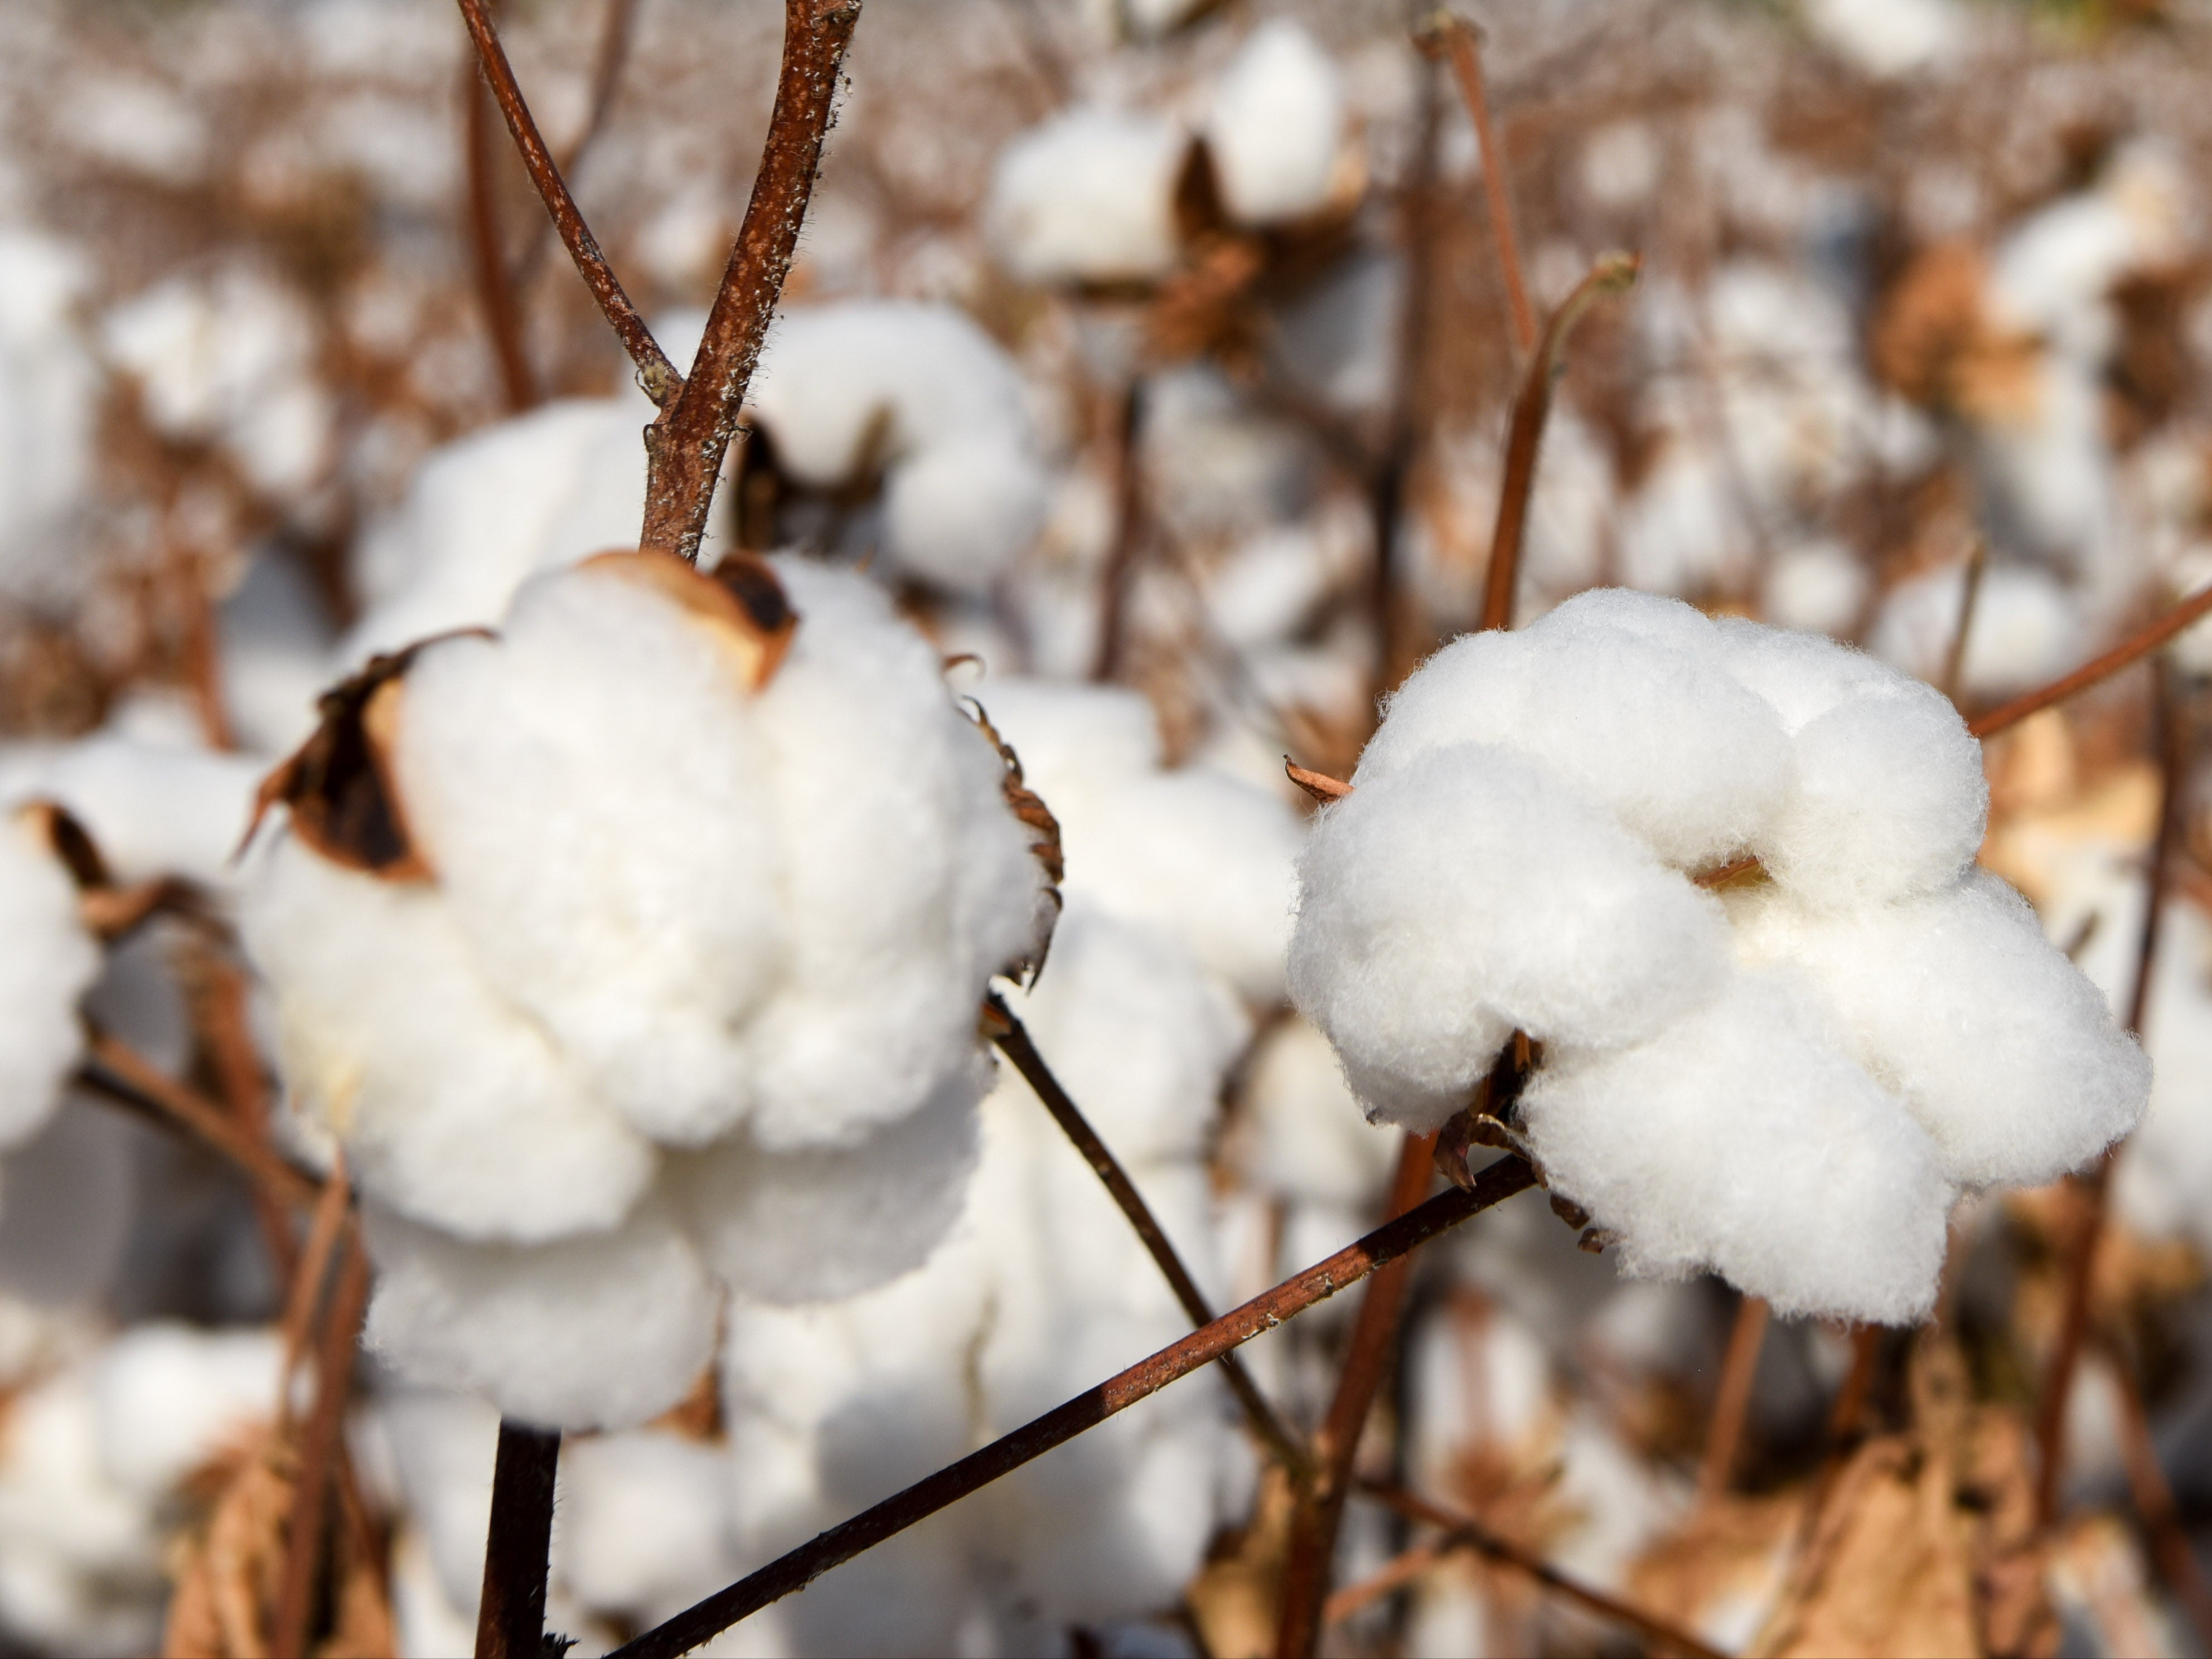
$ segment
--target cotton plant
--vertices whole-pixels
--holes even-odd
[[[1049,916],[1035,830],[1008,804],[1006,761],[944,687],[936,655],[865,579],[794,560],[727,560],[708,575],[659,554],[615,553],[523,585],[498,629],[438,637],[372,667],[326,699],[324,728],[270,783],[287,821],[264,838],[241,908],[244,938],[274,997],[283,1073],[296,1114],[345,1147],[379,1271],[368,1339],[408,1376],[477,1394],[521,1420],[567,1428],[629,1426],[682,1399],[711,1358],[721,1285],[776,1300],[850,1295],[915,1266],[957,1215],[975,1158],[975,1106],[990,1083],[975,1022],[988,978],[1033,957]]]
[[[2045,1182],[2081,1165],[2135,1125],[2150,1083],[2147,1060],[2011,888],[1974,866],[1988,805],[1978,749],[1952,707],[1931,689],[1827,639],[1705,617],[1678,601],[1605,589],[1574,599],[1522,633],[1471,635],[1441,650],[1396,693],[1343,799],[1324,810],[1304,859],[1291,984],[1372,1116],[1426,1132],[1468,1108],[1510,1043],[1530,1042],[1538,1060],[1501,1133],[1521,1139],[1559,1200],[1587,1212],[1634,1273],[1675,1277],[1708,1267],[1782,1311],[1907,1323],[1932,1307],[1951,1206],[1962,1191]]]

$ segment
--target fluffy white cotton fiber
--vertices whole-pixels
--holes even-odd
[[[1972,867],[1988,802],[1978,747],[1951,705],[1929,688],[1826,638],[1706,619],[1675,600],[1607,592],[1573,600],[1517,636],[1486,633],[1454,642],[1407,682],[1361,762],[1353,793],[1322,812],[1303,864],[1291,984],[1370,1114],[1426,1130],[1467,1105],[1510,1031],[1543,1045],[1520,1110],[1552,1184],[1620,1237],[1632,1270],[1668,1276],[1710,1267],[1784,1310],[1897,1322],[1920,1317],[1931,1303],[1956,1190],[2047,1182],[2127,1133],[2143,1109],[2149,1067],[2091,984],[2049,944],[2018,895]],[[1744,854],[1758,860],[1716,898],[1691,878]]]
[[[1032,282],[1146,280],[1166,275],[1176,258],[1173,195],[1188,142],[1182,129],[1164,117],[1088,106],[1058,115],[1013,140],[1000,153],[985,216],[994,248],[1015,275]]]
[[[410,1375],[486,1395],[504,1410],[561,1426],[624,1425],[665,1410],[691,1385],[712,1343],[715,1275],[787,1299],[847,1295],[913,1267],[952,1222],[974,1156],[975,1104],[989,1085],[975,1022],[988,977],[1036,949],[1044,880],[1024,827],[1005,801],[1003,760],[944,686],[936,654],[865,579],[794,562],[734,568],[728,585],[655,556],[621,555],[539,575],[522,586],[498,635],[449,636],[422,647],[346,728],[369,758],[343,788],[376,793],[406,858],[338,845],[315,797],[293,794],[293,822],[259,854],[243,908],[248,945],[272,988],[294,1103],[343,1141],[378,1221],[371,1239],[381,1271],[370,1338]]]
[[[1215,86],[1204,131],[1224,204],[1237,220],[1255,224],[1295,218],[1317,210],[1327,202],[1343,135],[1345,94],[1340,70],[1306,29],[1279,17],[1256,28]]]
[[[80,918],[76,890],[67,871],[46,846],[36,817],[18,814],[0,815],[0,1146],[26,1140],[46,1122],[59,1103],[61,1086],[82,1044],[76,1006],[99,971],[100,951]]]

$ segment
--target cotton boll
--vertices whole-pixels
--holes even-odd
[[[1886,693],[1842,703],[1805,724],[1791,741],[1795,767],[1790,788],[1770,828],[1752,844],[1767,871],[1788,890],[1811,903],[1837,908],[1927,892],[1952,880],[1971,862],[1983,839],[1989,798],[1979,746],[1952,704],[1933,688],[1900,678]]]
[[[412,1381],[480,1394],[512,1417],[567,1429],[632,1427],[674,1406],[692,1386],[712,1352],[716,1297],[698,1258],[659,1207],[646,1205],[618,1228],[532,1247],[465,1243],[379,1210],[364,1210],[367,1239],[380,1272],[365,1340]]]
[[[1723,617],[1712,623],[1717,658],[1729,673],[1776,710],[1785,732],[1794,737],[1812,720],[1850,700],[1886,696],[1911,684],[1899,671],[1849,646],[1816,633],[1764,626],[1739,618]]]
[[[920,1265],[949,1231],[961,1210],[978,1152],[975,1108],[989,1084],[988,1068],[979,1058],[972,1067],[947,1079],[924,1106],[847,1148],[768,1152],[739,1133],[676,1163],[669,1175],[685,1224],[719,1277],[739,1294],[774,1304],[841,1299],[867,1291]]]
[[[58,859],[47,850],[33,822],[20,815],[0,819],[0,938],[8,941],[0,956],[0,1146],[24,1140],[48,1122],[59,1100],[61,1086],[83,1044],[76,1006],[99,972],[100,951],[80,918],[76,890]]]
[[[1693,596],[1740,578],[1752,547],[1720,460],[1686,437],[1669,439],[1658,460],[1623,503],[1615,526],[1619,577],[1626,586],[1647,592]]]
[[[2083,621],[2079,601],[2050,574],[2031,568],[1991,565],[1981,576],[1960,674],[1961,690],[1979,697],[2008,696],[2051,679],[2083,655]],[[1961,563],[1930,572],[1899,586],[1886,598],[1869,643],[1875,653],[1906,672],[1932,682],[1942,675],[1955,640],[1965,597],[1967,569]]]
[[[46,236],[18,230],[0,232],[0,590],[16,597],[45,597],[69,584],[74,544],[68,532],[91,476],[99,387],[98,372],[69,315],[87,273],[76,252]]]
[[[1340,72],[1309,33],[1296,23],[1279,17],[1255,29],[1214,87],[1205,134],[1225,204],[1235,218],[1253,225],[1297,218],[1321,209],[1328,198],[1342,137],[1345,98]]]
[[[1966,42],[1967,21],[1954,0],[1811,0],[1805,18],[1820,40],[1862,71],[1880,79],[1898,78],[1940,67],[1956,56]]]
[[[895,470],[887,483],[885,501],[887,542],[899,565],[912,574],[953,592],[979,592],[1006,570],[1034,540],[1045,519],[1047,481],[1036,460],[1025,450],[994,435],[947,440],[930,446]]]
[[[1370,1206],[1386,1188],[1401,1137],[1364,1121],[1326,1038],[1304,1019],[1293,1017],[1274,1026],[1254,1051],[1244,1089],[1250,1118],[1244,1166],[1255,1183],[1285,1196],[1355,1206]]]
[[[1031,282],[1146,280],[1164,276],[1177,257],[1172,199],[1185,149],[1184,133],[1173,123],[1159,117],[1091,106],[1066,112],[1020,136],[1001,150],[994,172],[985,222],[993,246],[1017,276]]]
[[[1649,596],[1571,599],[1523,633],[1466,635],[1439,652],[1399,690],[1354,775],[1359,787],[1420,767],[1436,749],[1471,741],[1500,745],[1555,769],[1585,798],[1607,806],[1665,861],[1692,867],[1719,860],[1758,837],[1778,806],[1788,777],[1788,744],[1771,709],[1711,661],[1710,626],[1686,606]],[[1621,625],[1631,611],[1649,623]],[[1673,638],[1656,637],[1643,627],[1671,631]]]
[[[1978,872],[1936,894],[1839,915],[1799,910],[1778,896],[1737,901],[1739,939],[1755,958],[1793,963],[1812,977],[1840,1017],[1859,1062],[1903,1099],[1936,1143],[1947,1178],[1962,1186],[2039,1185],[2083,1164],[2135,1126],[2150,1087],[2150,1065],[2133,1040],[2118,1030],[2099,991],[2049,942],[2027,903],[1996,877]]]
[[[594,1611],[646,1625],[672,1613],[735,1577],[729,1539],[727,1452],[722,1448],[651,1430],[580,1439],[564,1449],[560,1465],[553,1569],[573,1595]]]
[[[1778,554],[1764,583],[1762,607],[1765,620],[1780,627],[1836,635],[1850,631],[1861,613],[1869,582],[1864,566],[1848,548],[1838,543],[1823,541],[1803,544]]]
[[[1553,1187],[1622,1236],[1622,1261],[1632,1272],[1670,1278],[1710,1267],[1781,1311],[1910,1324],[1931,1306],[1945,1249],[1951,1193],[1928,1136],[1897,1101],[1835,1047],[1836,1038],[1802,988],[1776,975],[1743,972],[1718,997],[1638,1047],[1603,1054],[1550,1053],[1520,1103],[1528,1135]]]
[[[498,1413],[483,1402],[463,1395],[412,1388],[380,1392],[374,1407],[390,1439],[402,1508],[442,1601],[474,1621],[481,1586],[498,1433]]]
[[[102,1468],[120,1486],[149,1499],[172,1492],[191,1474],[220,1453],[237,1436],[274,1417],[278,1403],[283,1340],[274,1329],[205,1331],[171,1322],[146,1322],[118,1335],[100,1355],[92,1380]]]
[[[537,1240],[613,1224],[627,1213],[653,1176],[653,1147],[586,1091],[541,1026],[495,996],[483,981],[465,937],[428,886],[388,883],[332,865],[287,834],[262,854],[240,916],[249,952],[275,992],[283,1073],[295,1100],[345,1141],[362,1188],[401,1212],[465,1237]]]
[[[210,750],[194,743],[150,742],[112,727],[70,744],[26,746],[0,757],[0,796],[15,801],[44,797],[63,805],[90,833],[112,876],[131,883],[162,876],[183,876],[216,889],[229,887],[237,878],[232,860],[249,819],[254,793],[264,767],[251,757]]]
[[[1725,969],[1724,928],[1717,906],[1547,769],[1502,749],[1472,744],[1431,750],[1416,763],[1370,781],[1322,813],[1300,867],[1303,898],[1291,951],[1291,983],[1296,1002],[1335,1045],[1353,1087],[1370,1111],[1410,1128],[1431,1129],[1460,1107],[1509,1032],[1517,1028],[1542,1041],[1605,1045],[1635,1042],[1711,994]]]

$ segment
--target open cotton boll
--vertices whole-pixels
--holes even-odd
[[[580,1439],[562,1449],[551,1567],[574,1597],[592,1611],[647,1625],[679,1610],[735,1577],[730,1530],[728,1450],[666,1432],[647,1430]]]
[[[924,1106],[848,1147],[770,1152],[735,1134],[672,1165],[669,1182],[690,1231],[717,1275],[736,1292],[771,1304],[840,1299],[869,1290],[921,1264],[958,1218],[978,1154],[975,1108],[990,1085],[989,1068],[979,1055],[971,1069],[946,1079]]]
[[[1955,0],[1812,0],[1804,11],[1805,21],[1822,43],[1866,74],[1882,79],[1893,79],[1939,68],[1957,56],[1968,40],[1967,18]]]
[[[92,836],[111,874],[128,883],[164,876],[182,876],[220,890],[233,886],[238,876],[232,859],[248,822],[253,795],[264,767],[249,757],[212,750],[197,743],[149,742],[111,726],[70,744],[27,745],[0,751],[0,798],[13,801],[44,797],[64,805]]]
[[[1243,1095],[1249,1118],[1243,1165],[1255,1184],[1285,1197],[1353,1206],[1370,1206],[1386,1189],[1401,1139],[1395,1133],[1364,1121],[1326,1038],[1304,1018],[1291,1016],[1273,1027],[1256,1047],[1249,1065]]]
[[[1187,143],[1182,129],[1163,117],[1101,106],[1085,106],[1063,112],[1018,137],[1000,153],[984,219],[992,246],[1014,274],[1030,282],[1148,280],[1164,276],[1175,264],[1177,251],[1172,200]]]
[[[885,487],[885,543],[899,568],[915,577],[954,592],[981,592],[1033,542],[1045,520],[1048,481],[1036,458],[1024,447],[989,434],[946,439],[931,445],[893,469]]]
[[[378,1393],[371,1406],[390,1444],[399,1504],[434,1572],[441,1601],[467,1615],[472,1628],[481,1587],[498,1434],[498,1413],[468,1395],[416,1389],[396,1389]]]
[[[2099,990],[2050,942],[2027,903],[1996,876],[1976,872],[1947,890],[1893,904],[1870,905],[1844,915],[1801,909],[1778,893],[1735,899],[1732,906],[1743,949],[1757,959],[1790,963],[1808,975],[1838,1016],[1858,1062],[1901,1098],[1934,1140],[1947,1178],[1961,1186],[2039,1185],[2081,1165],[2136,1125],[2150,1087],[2150,1064],[2135,1042],[2118,1028]]]
[[[1290,981],[1296,1002],[1335,1045],[1353,1088],[1371,1113],[1418,1131],[1434,1128],[1462,1104],[1508,1034],[1516,1028],[1541,1041],[1589,1045],[1632,1044],[1710,995],[1728,968],[1725,927],[1719,907],[1552,770],[1500,747],[1468,743],[1432,750],[1322,811],[1300,866],[1303,897],[1291,945]]]
[[[648,1203],[617,1228],[532,1246],[468,1243],[369,1206],[364,1210],[367,1241],[379,1272],[364,1340],[413,1380],[480,1395],[505,1413],[537,1425],[570,1429],[635,1427],[683,1400],[713,1352],[716,1294],[696,1253],[659,1207]]]
[[[1677,1278],[1709,1267],[1785,1314],[1820,1314],[1890,1323],[1915,1322],[1932,1306],[1953,1196],[1928,1137],[1897,1100],[1838,1049],[1827,1022],[1801,986],[1776,974],[1744,971],[1720,995],[1640,1046],[1605,1054],[1550,1053],[1521,1101],[1522,1119],[1553,1190],[1585,1206],[1600,1224],[1620,1233],[1624,1264],[1634,1273]]]
[[[210,1331],[163,1320],[132,1325],[106,1346],[97,1362],[92,1382],[102,1468],[120,1486],[149,1499],[167,1495],[240,1433],[273,1418],[277,1409],[283,1346],[280,1333],[270,1328]]]
[[[274,992],[284,1077],[295,1103],[344,1141],[362,1188],[398,1212],[465,1237],[539,1240],[619,1221],[652,1181],[658,1158],[651,1144],[590,1095],[541,1026],[496,996],[484,981],[463,933],[432,890],[342,869],[287,836],[259,857],[240,920],[249,952]]]
[[[1777,553],[1761,588],[1764,619],[1779,627],[1838,635],[1851,631],[1864,604],[1870,581],[1865,567],[1849,548],[1839,543],[1822,540],[1802,544]]]
[[[2052,574],[2031,567],[1993,565],[1983,572],[1960,667],[1960,690],[1977,696],[2001,699],[2049,681],[2084,657],[2081,604]],[[1906,672],[1932,682],[1941,677],[1954,646],[1965,596],[1967,568],[1959,563],[1928,573],[1897,586],[1885,599],[1869,641],[1873,653]]]
[[[1435,654],[1395,695],[1354,776],[1359,787],[1422,766],[1435,750],[1474,741],[1513,750],[1553,769],[1583,798],[1610,808],[1622,824],[1668,862],[1690,868],[1718,861],[1753,842],[1766,828],[1785,792],[1789,745],[1771,708],[1711,661],[1711,624],[1680,601],[1604,591],[1569,601],[1519,635],[1489,632],[1464,636]]]
[[[17,598],[45,599],[70,586],[76,544],[69,532],[91,477],[99,387],[99,374],[70,315],[87,274],[82,258],[65,245],[34,232],[0,230],[0,591]]]
[[[38,825],[21,814],[0,815],[0,939],[7,942],[0,955],[0,1146],[20,1142],[46,1124],[60,1101],[62,1086],[83,1044],[76,1006],[100,971],[100,950],[80,917],[77,891],[66,869],[46,845]]]
[[[1224,204],[1234,218],[1247,223],[1261,224],[1312,214],[1327,202],[1343,135],[1345,94],[1340,70],[1309,33],[1294,21],[1277,17],[1256,27],[1216,84],[1203,130]]]
[[[1814,905],[1844,907],[1906,896],[1947,884],[1969,865],[1984,839],[1989,791],[1979,747],[1954,707],[1936,689],[1900,676],[1875,695],[1855,697],[1808,721],[1791,738],[1793,769],[1789,789],[1772,822],[1751,844],[1769,873],[1785,889]]]

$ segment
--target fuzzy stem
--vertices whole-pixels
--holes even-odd
[[[1534,1172],[1525,1162],[1510,1155],[1480,1171],[1472,1189],[1448,1191],[1103,1382],[841,1524],[622,1646],[611,1659],[672,1659],[849,1559],[1068,1441],[1405,1255],[1447,1230],[1535,1184]]]
[[[538,1659],[543,1642],[550,1534],[561,1434],[502,1417],[500,1425],[474,1659]]]

